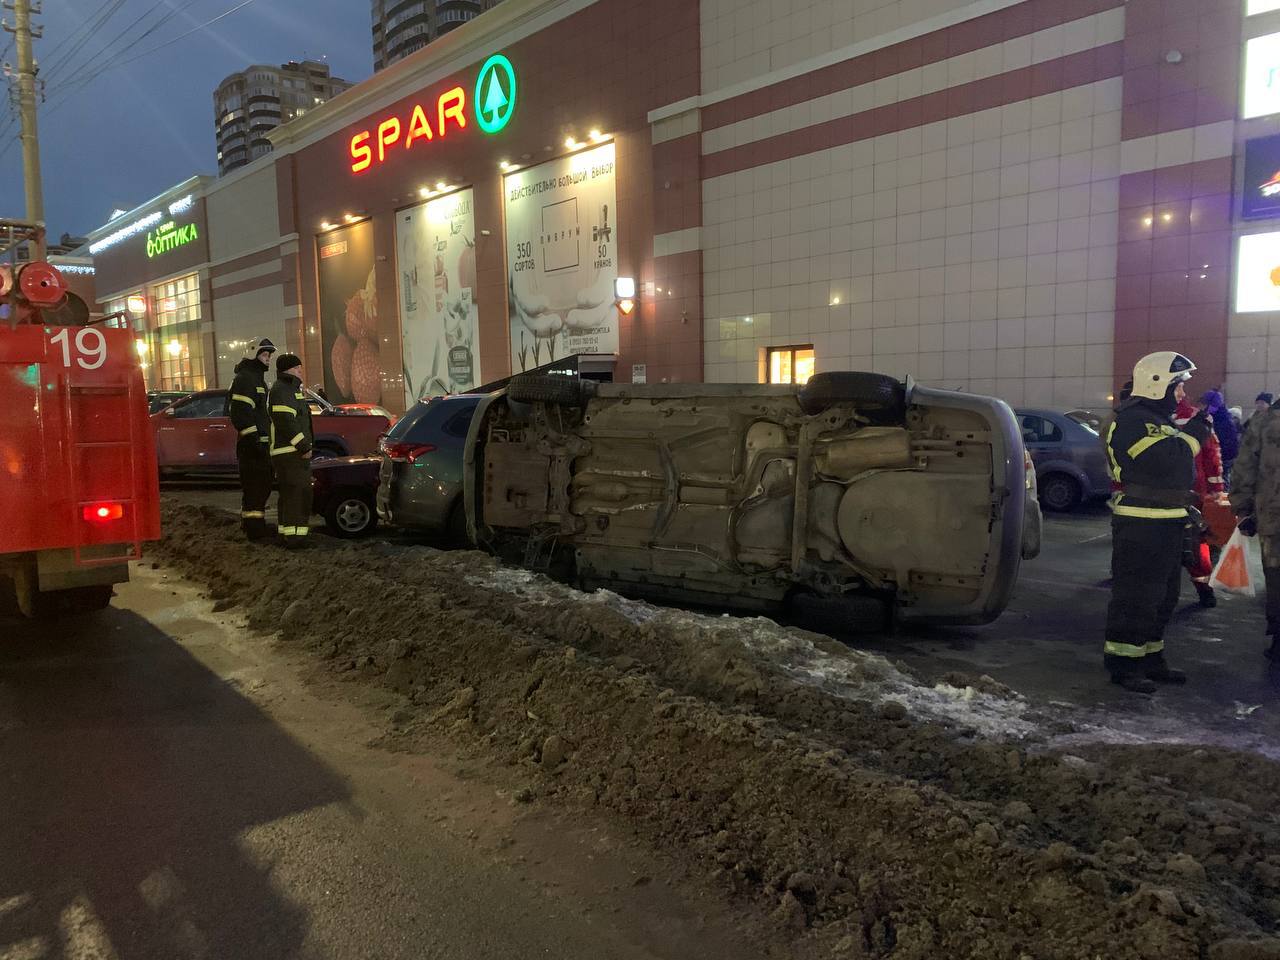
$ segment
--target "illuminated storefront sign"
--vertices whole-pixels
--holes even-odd
[[[1280,311],[1280,233],[1273,232],[1241,236],[1239,243],[1237,261],[1236,300],[1235,310],[1239,313]]]
[[[396,150],[406,151],[423,143],[446,138],[452,130],[466,130],[471,118],[483,133],[494,134],[505,128],[514,113],[517,97],[516,73],[509,59],[500,53],[486,60],[477,76],[470,105],[466,88],[460,85],[445,91],[430,104],[415,103],[407,116],[392,115],[353,135],[349,144],[350,168],[353,173],[362,173],[383,162]]]
[[[1249,140],[1246,145],[1246,156],[1242,194],[1241,218],[1249,220],[1280,217],[1280,135]]]
[[[145,231],[164,219],[164,210],[157,210],[119,229],[90,245],[90,253],[95,255],[122,241]],[[172,202],[168,207],[168,212],[171,217],[185,212],[194,206],[194,197],[190,194]]]
[[[1248,40],[1246,46],[1244,80],[1243,118],[1248,119],[1280,112],[1280,32]]]
[[[179,226],[173,221],[169,221],[147,234],[146,249],[148,258],[153,258],[195,241],[199,236],[196,224],[190,224]]]

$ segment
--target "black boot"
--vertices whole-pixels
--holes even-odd
[[[268,528],[265,520],[260,518],[247,518],[242,521],[242,527],[247,539],[251,542],[259,542],[265,539],[268,535]]]
[[[1217,599],[1214,590],[1206,583],[1195,582],[1195,586],[1199,599],[1199,605],[1204,608],[1213,608],[1217,606]]]
[[[1146,678],[1156,683],[1163,684],[1185,684],[1187,680],[1187,674],[1180,670],[1169,668],[1162,653],[1146,658],[1144,662],[1144,673]]]
[[[1119,672],[1112,672],[1111,681],[1128,691],[1141,694],[1153,694],[1157,689],[1156,683],[1144,676],[1129,670]]]

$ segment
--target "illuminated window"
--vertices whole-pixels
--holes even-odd
[[[767,366],[768,382],[772,384],[806,384],[815,372],[816,357],[814,349],[811,345],[768,348]]]
[[[1246,43],[1244,81],[1243,118],[1248,119],[1280,112],[1280,32],[1251,39]]]
[[[144,379],[148,389],[154,389],[156,385],[156,373],[151,356],[151,338],[147,302],[141,291],[137,291],[124,297],[110,301],[107,305],[107,314],[126,314],[105,321],[105,325],[120,329],[130,329],[134,332],[136,345],[144,375]]]
[[[190,274],[151,287],[150,291],[154,312],[147,359],[155,371],[155,387],[167,390],[204,390],[207,385],[203,347],[204,343],[200,330],[201,314],[198,274]]]

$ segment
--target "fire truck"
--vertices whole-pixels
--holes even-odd
[[[18,607],[26,617],[50,617],[89,612],[109,605],[114,584],[129,580],[129,561],[140,558],[143,542],[160,537],[158,471],[139,354],[127,322],[115,329],[112,316],[91,324],[88,306],[71,291],[58,269],[43,261],[17,262],[17,249],[43,239],[42,225],[0,218],[0,264],[0,516],[0,572],[12,585]]]

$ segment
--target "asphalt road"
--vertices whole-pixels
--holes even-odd
[[[385,729],[379,692],[350,688],[338,695],[317,678],[304,682],[305,667],[213,613],[193,588],[144,567],[119,593],[111,611],[53,628],[0,620],[0,960],[215,960],[491,958],[740,958],[766,955],[717,897],[670,879],[668,870],[587,817],[564,823],[553,812],[515,805],[469,775],[456,757],[396,755],[369,744]]]

